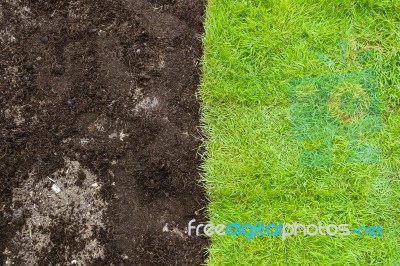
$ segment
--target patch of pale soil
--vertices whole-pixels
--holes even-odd
[[[104,247],[99,243],[98,236],[99,230],[106,229],[102,219],[108,205],[101,198],[99,194],[101,187],[96,176],[89,171],[81,167],[79,162],[65,159],[65,167],[57,171],[50,176],[42,178],[39,182],[33,182],[35,173],[31,173],[29,178],[13,190],[13,222],[20,220],[24,222],[21,229],[9,243],[3,254],[7,257],[6,265],[42,265],[39,257],[52,255],[51,250],[55,247],[62,252],[63,261],[76,261],[78,265],[85,265],[96,259],[104,257]]]

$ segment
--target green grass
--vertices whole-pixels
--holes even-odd
[[[207,136],[203,179],[210,202],[208,208],[209,222],[214,224],[272,222],[315,224],[320,221],[325,224],[380,225],[384,228],[384,237],[358,236],[293,236],[284,241],[277,237],[257,237],[247,242],[244,237],[212,236],[207,264],[211,266],[228,265],[383,265],[400,266],[400,35],[400,1],[286,0],[277,1],[209,0],[206,14],[202,81],[199,95],[202,102],[202,116],[203,130]],[[373,69],[376,74],[375,82],[379,93],[381,129],[363,134],[358,137],[380,149],[380,160],[371,164],[349,163],[348,158],[347,139],[342,136],[333,136],[332,165],[324,168],[303,168],[299,158],[308,144],[294,137],[288,95],[288,81],[293,79],[358,71]],[[356,64],[357,57],[371,49],[371,56],[362,64]],[[317,52],[336,64],[330,68],[317,57]],[[343,59],[343,40],[347,40],[347,53]]]

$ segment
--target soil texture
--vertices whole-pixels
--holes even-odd
[[[1,0],[0,6],[0,265],[199,265],[204,262],[207,239],[199,237],[189,237],[184,232],[189,220],[204,221],[203,209],[206,204],[204,192],[199,183],[200,144],[199,121],[199,106],[195,96],[199,81],[202,25],[205,4],[203,0],[34,0]]]

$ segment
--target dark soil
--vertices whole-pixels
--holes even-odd
[[[1,0],[0,5],[0,251],[0,265],[30,265],[25,258],[18,255],[18,251],[32,255],[38,265],[70,265],[74,257],[80,265],[200,265],[204,260],[207,239],[186,236],[184,230],[190,219],[203,220],[204,193],[198,182],[199,108],[195,95],[199,79],[198,61],[201,55],[201,37],[204,4],[203,0],[29,0]],[[103,220],[105,226],[93,225],[93,235],[84,238],[79,228],[89,226],[86,218],[77,217],[75,207],[84,208],[77,200],[68,213],[47,214],[49,226],[46,230],[41,224],[34,228],[41,236],[48,235],[48,248],[34,249],[42,239],[35,239],[36,234],[30,235],[33,245],[18,245],[18,239],[24,239],[24,227],[33,216],[34,210],[30,206],[41,206],[43,196],[54,197],[46,176],[64,184],[59,195],[72,186],[75,192],[89,190],[85,183],[91,172],[99,185],[98,193],[105,205]],[[93,245],[86,242],[96,239],[99,247],[104,248],[104,256],[90,255],[89,259],[76,255],[85,250],[91,253]],[[34,192],[39,196],[28,201],[20,199]],[[62,179],[71,178],[71,171],[77,174],[71,184]],[[60,206],[74,204],[65,199]],[[96,197],[96,192],[83,197]],[[76,162],[75,166],[68,166],[69,161]],[[96,216],[90,208],[89,215]],[[42,209],[57,211],[53,208]]]

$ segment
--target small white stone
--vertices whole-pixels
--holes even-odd
[[[163,228],[162,231],[165,232],[169,232],[168,225],[168,223],[166,223]]]
[[[87,145],[90,141],[88,138],[82,138],[80,141],[81,145],[83,146]]]
[[[13,265],[13,263],[11,259],[9,258],[8,257],[5,263],[5,266]]]
[[[101,30],[99,30],[98,33],[99,36],[103,37],[107,35],[107,33],[105,31]]]
[[[11,253],[8,248],[5,248],[4,253],[3,251],[3,255],[10,255]]]
[[[130,135],[128,134],[124,134],[122,129],[119,136],[121,142],[122,141],[123,141],[124,138]]]
[[[61,189],[55,184],[53,184],[52,187],[51,187],[54,192],[57,193],[61,192]]]

